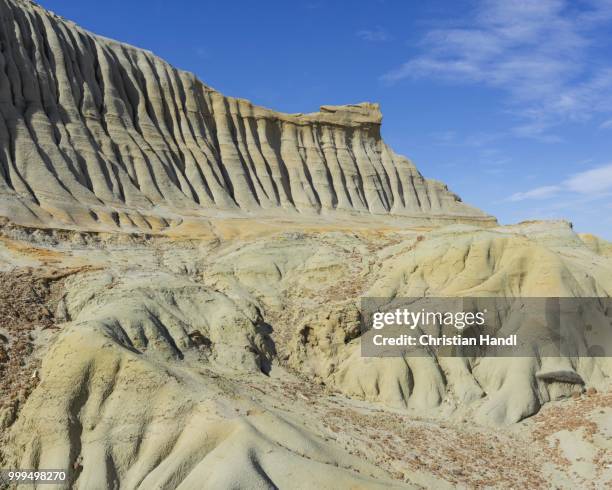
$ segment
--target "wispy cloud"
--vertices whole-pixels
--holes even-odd
[[[370,42],[384,42],[390,40],[390,36],[387,31],[380,26],[375,27],[377,28],[371,29],[361,30],[356,33],[357,36],[363,40]]]
[[[558,184],[538,187],[524,192],[519,192],[512,195],[507,199],[511,201],[521,201],[531,199],[547,199],[558,196],[560,193],[588,196],[591,198],[608,197],[612,191],[612,163],[574,174]]]
[[[600,124],[599,128],[602,129],[612,129],[612,119],[608,119]]]
[[[530,199],[544,199],[552,197],[559,193],[563,188],[560,186],[553,185],[549,186],[543,186],[535,188],[525,192],[519,192],[514,194],[510,196],[509,200],[514,201],[520,201]]]
[[[612,20],[612,0],[587,0],[579,3],[566,0],[523,0],[509,1],[481,0],[468,20],[457,27],[434,29],[426,33],[421,45],[422,53],[381,77],[390,84],[403,79],[433,78],[450,82],[479,84],[503,90],[513,104],[512,111],[527,121],[512,131],[516,136],[539,137],[561,121],[586,119],[596,112],[612,112],[612,65],[605,57],[593,63],[593,52],[602,46],[596,46],[597,33]]]
[[[565,181],[564,184],[567,189],[573,192],[584,194],[602,194],[612,190],[612,164],[608,164],[600,167],[576,174]]]

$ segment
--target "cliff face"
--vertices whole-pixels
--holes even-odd
[[[245,100],[227,97],[201,83],[193,74],[174,68],[149,52],[94,35],[32,3],[21,0],[0,0],[0,213],[22,223],[57,223],[84,227],[113,226],[159,229],[184,216],[222,210],[244,214],[374,214],[418,218],[492,222],[493,218],[463,203],[441,183],[423,178],[411,162],[393,152],[380,138],[381,115],[377,104],[366,103],[347,106],[322,106],[320,113],[288,115],[258,107]]]

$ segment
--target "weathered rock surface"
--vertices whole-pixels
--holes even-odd
[[[97,36],[25,0],[1,0],[0,115],[0,213],[20,223],[68,225],[86,228],[115,227],[159,230],[181,221],[183,216],[213,210],[291,214],[359,213],[445,220],[495,222],[489,215],[464,204],[440,182],[425,179],[408,159],[397,155],[380,139],[381,114],[377,105],[368,103],[345,106],[324,106],[314,114],[283,114],[254,105],[246,100],[226,97],[200,82],[193,74],[174,68],[150,52]]]
[[[260,486],[266,488],[374,488],[401,485],[488,487],[573,488],[609,482],[607,426],[612,409],[609,396],[612,358],[579,356],[549,357],[540,352],[525,358],[457,358],[431,357],[365,358],[360,351],[359,298],[368,295],[498,296],[507,300],[535,295],[609,297],[612,292],[612,262],[578,237],[566,223],[532,223],[485,229],[458,224],[434,229],[309,230],[294,222],[283,230],[248,236],[260,225],[247,221],[234,225],[217,225],[217,236],[197,239],[25,229],[8,224],[0,229],[0,269],[25,276],[24,268],[69,270],[54,315],[57,330],[30,329],[35,359],[42,359],[36,382],[19,396],[19,412],[0,407],[4,443],[0,445],[0,463],[7,467],[70,467],[73,488],[105,487],[151,488],[216,488]],[[580,321],[609,331],[610,311],[601,311],[602,324]],[[16,339],[9,338],[7,353],[14,356]]]
[[[551,357],[541,350],[526,358],[447,358],[433,354],[421,357],[369,358],[361,356],[360,297],[496,297],[508,301],[528,297],[612,297],[612,244],[591,235],[577,235],[567,222],[526,222],[511,226],[494,226],[494,219],[460,202],[444,185],[423,178],[409,161],[394,154],[380,138],[381,115],[376,105],[323,106],[317,114],[284,115],[221,94],[143,50],[98,37],[24,0],[0,0],[0,310],[0,391],[0,468],[68,468],[70,488],[185,489],[216,488],[557,488],[608,487],[612,479],[610,442],[612,358],[584,353]],[[603,306],[577,315],[577,344],[593,333],[609,336],[611,312]],[[499,318],[500,329],[530,330],[532,324],[508,316]]]

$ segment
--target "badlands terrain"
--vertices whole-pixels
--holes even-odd
[[[612,244],[593,236],[576,234],[568,222],[527,222],[502,227],[491,216],[462,202],[444,184],[424,178],[409,160],[394,153],[380,138],[381,114],[377,105],[324,106],[314,114],[284,114],[225,96],[146,51],[96,36],[26,0],[0,0],[0,468],[67,469],[65,488],[96,489],[361,488],[606,488],[612,485],[612,358],[581,351],[575,355],[550,357],[539,351],[528,357],[362,357],[360,346],[360,310],[363,297],[610,297],[612,293]],[[578,319],[578,328],[611,330],[612,312],[604,309]]]

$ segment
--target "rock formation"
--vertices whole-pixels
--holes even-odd
[[[26,0],[0,0],[0,468],[67,469],[67,488],[185,489],[266,488],[605,488],[612,482],[610,442],[612,358],[581,352],[552,356],[539,349],[528,357],[445,357],[432,352],[420,357],[373,358],[361,356],[360,301],[363,297],[491,297],[511,302],[525,297],[612,297],[612,244],[591,235],[577,235],[568,222],[529,222],[499,227],[492,217],[464,204],[443,185],[423,178],[408,160],[393,153],[380,138],[381,115],[376,105],[323,106],[317,114],[281,114],[221,94],[150,53],[94,35]],[[576,313],[576,344],[580,347],[588,335],[610,333],[612,312],[602,300],[595,310]],[[499,315],[500,327],[520,332],[535,330],[530,323]]]
[[[92,228],[101,225],[157,230],[175,221],[177,215],[213,209],[244,212],[281,211],[285,214],[308,213],[357,213],[492,222],[489,216],[463,203],[441,183],[423,178],[410,161],[394,153],[380,138],[381,115],[377,105],[367,103],[345,106],[323,106],[319,113],[289,115],[258,107],[245,100],[225,96],[201,83],[193,74],[172,67],[152,53],[94,35],[26,1],[6,0],[0,1],[2,56],[0,60],[0,142],[0,200],[4,214],[21,223],[54,223]]]
[[[48,309],[54,321],[30,319],[17,330],[0,328],[0,344],[9,360],[17,355],[25,367],[0,361],[0,388],[4,401],[0,409],[0,462],[4,467],[71,468],[70,483],[74,488],[197,488],[260,487],[298,488],[374,488],[448,485],[547,488],[549,481],[568,489],[611,480],[605,435],[612,410],[609,392],[612,358],[582,356],[487,358],[369,358],[360,356],[359,299],[363,296],[413,295],[427,289],[431,296],[485,295],[509,298],[534,295],[611,297],[611,257],[594,251],[564,223],[533,223],[485,229],[460,224],[433,229],[311,229],[298,222],[262,232],[258,223],[232,219],[216,225],[216,235],[197,239],[23,228],[6,222],[0,230],[0,270],[24,283],[36,270],[62,283]],[[15,317],[17,287],[6,281],[8,300],[0,303],[5,318]],[[601,250],[610,245],[598,240]]]

